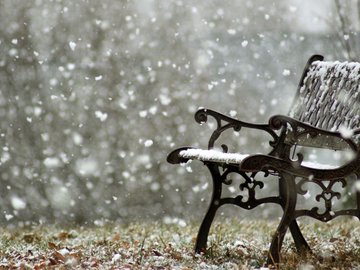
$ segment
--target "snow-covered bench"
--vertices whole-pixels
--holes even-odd
[[[213,183],[213,192],[209,208],[201,224],[198,234],[195,248],[196,252],[204,252],[206,249],[208,234],[217,209],[224,204],[233,204],[249,210],[261,204],[268,203],[279,204],[283,210],[282,218],[273,237],[269,251],[268,264],[275,264],[280,262],[280,251],[285,234],[289,228],[298,252],[310,251],[310,247],[303,236],[297,223],[296,219],[303,216],[308,216],[326,222],[342,215],[348,215],[360,218],[360,195],[359,188],[353,191],[355,206],[350,208],[340,209],[333,209],[333,200],[343,200],[340,190],[335,190],[334,186],[340,186],[344,188],[349,184],[348,179],[357,179],[360,173],[360,161],[358,137],[360,124],[360,63],[331,61],[325,61],[321,55],[314,55],[308,61],[300,81],[296,95],[288,116],[280,115],[272,116],[267,124],[254,124],[241,121],[208,109],[201,109],[196,112],[195,119],[198,123],[205,123],[211,116],[215,121],[217,125],[210,138],[206,149],[198,149],[191,147],[181,147],[171,152],[167,159],[169,163],[176,164],[186,163],[190,160],[201,160],[210,171]],[[254,129],[267,133],[272,138],[270,142],[271,150],[268,154],[245,155],[240,152],[229,153],[226,144],[216,149],[216,145],[224,131],[229,130],[241,132],[243,128]],[[336,167],[330,165],[304,161],[302,154],[298,153],[295,161],[290,153],[299,145],[304,146],[337,150],[351,150],[354,156],[343,165]],[[247,199],[241,195],[230,197],[222,197],[223,186],[232,182],[227,178],[234,173],[240,175],[244,181],[240,184],[240,190],[248,193]],[[316,201],[324,204],[321,211],[315,205],[309,209],[298,209],[298,196],[307,194],[309,185],[317,185]],[[275,175],[279,181],[278,195],[259,198],[255,196],[256,191],[263,188],[267,175]],[[257,177],[262,172],[262,178]]]

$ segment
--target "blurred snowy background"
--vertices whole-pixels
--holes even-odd
[[[189,168],[166,164],[166,155],[175,147],[185,145],[206,146],[208,129],[195,123],[192,116],[198,107],[208,107],[247,121],[263,123],[273,114],[287,114],[304,66],[309,56],[316,53],[323,54],[328,59],[356,59],[359,36],[359,1],[302,0],[280,1],[256,0],[229,1],[145,0],[138,1],[92,0],[1,0],[0,8],[0,224],[15,224],[51,222],[101,223],[107,220],[128,221],[140,219],[157,219],[181,224],[204,213],[212,187],[205,167],[194,162]],[[246,152],[261,145],[255,133],[250,140],[243,136],[234,137],[234,143]],[[269,208],[259,209],[259,215],[271,215]]]

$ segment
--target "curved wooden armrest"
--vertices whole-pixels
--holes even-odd
[[[289,173],[295,176],[303,177],[307,177],[312,179],[323,180],[330,180],[343,178],[351,174],[355,174],[360,177],[360,156],[358,152],[356,156],[352,161],[344,165],[334,169],[319,169],[307,167],[301,165],[301,161],[291,161],[278,158],[273,156],[265,155],[256,155],[250,156],[246,158],[241,162],[240,166],[240,170],[250,172],[254,172],[264,170],[273,170],[281,172],[281,171]]]
[[[206,123],[208,119],[208,115],[212,117],[216,120],[217,124],[217,128],[213,132],[209,140],[208,145],[208,149],[213,148],[216,140],[220,137],[221,133],[228,129],[232,129],[235,131],[239,131],[243,128],[248,128],[260,130],[267,132],[273,138],[275,143],[277,141],[279,136],[276,134],[272,128],[270,128],[268,124],[255,124],[241,121],[222,114],[218,112],[204,108],[200,108],[195,114],[195,120],[200,124]]]

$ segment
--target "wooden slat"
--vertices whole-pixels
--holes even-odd
[[[290,116],[298,120],[309,124],[318,128],[334,131],[338,131],[340,127],[345,127],[351,129],[360,128],[360,94],[360,63],[350,62],[333,62],[317,60],[319,61],[308,62],[308,68],[304,73],[302,80],[299,85],[298,93],[296,99],[290,112]]]

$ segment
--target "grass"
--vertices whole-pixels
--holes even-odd
[[[276,229],[276,222],[227,220],[223,223],[215,222],[210,236],[207,254],[203,255],[194,254],[193,250],[198,224],[181,227],[177,225],[168,225],[157,223],[139,223],[126,226],[118,226],[114,224],[110,224],[100,227],[82,227],[64,228],[53,226],[42,226],[31,228],[0,229],[0,269],[175,269],[183,270],[194,269],[260,269],[265,265],[271,233]],[[313,249],[315,255],[297,255],[292,241],[288,235],[285,240],[282,252],[282,262],[279,266],[280,269],[360,269],[360,223],[351,219],[342,219],[328,224],[313,222],[301,226],[305,235]]]

